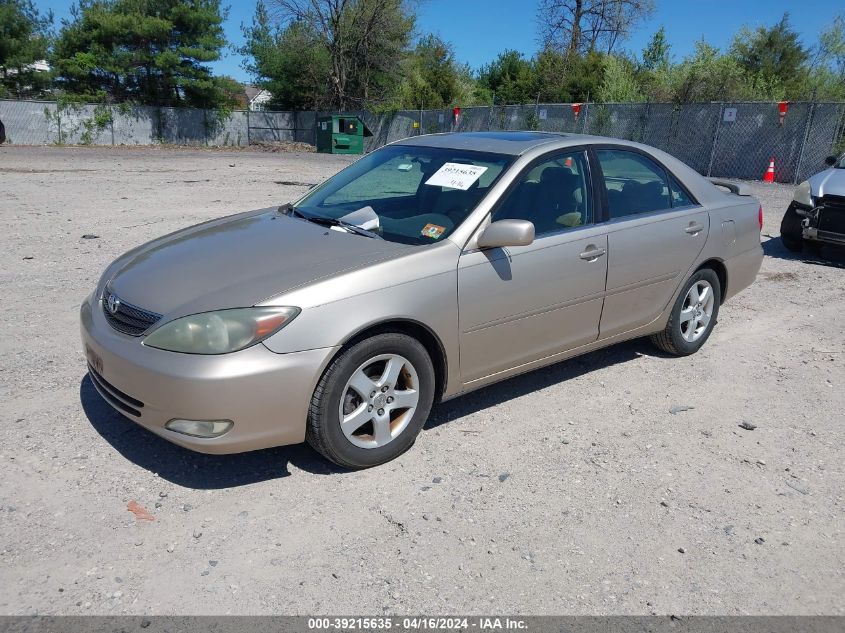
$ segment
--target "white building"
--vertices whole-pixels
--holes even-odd
[[[244,89],[247,99],[247,106],[250,111],[259,111],[264,110],[266,104],[271,100],[272,96],[270,92],[253,85],[244,85]]]

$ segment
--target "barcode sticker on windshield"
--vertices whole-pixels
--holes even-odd
[[[463,190],[469,189],[487,169],[487,167],[468,164],[454,163],[447,162],[427,180],[425,184]]]

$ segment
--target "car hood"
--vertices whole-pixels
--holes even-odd
[[[812,195],[815,197],[821,197],[825,195],[832,195],[845,196],[845,169],[841,168],[830,168],[815,175],[809,179]]]
[[[107,272],[109,287],[120,299],[135,306],[167,316],[178,316],[211,310],[250,306],[307,283],[405,253],[414,247],[329,229],[310,222],[281,215],[273,208],[233,216],[190,227],[150,242],[126,254],[114,264],[114,270]]]

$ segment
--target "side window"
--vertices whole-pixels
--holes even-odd
[[[638,214],[664,210],[672,207],[672,192],[666,179],[664,170],[648,158],[639,153],[622,150],[613,150],[601,149],[596,152],[604,177],[607,193],[610,220]]]
[[[672,207],[682,207],[694,205],[696,204],[688,195],[673,176],[670,176],[670,180],[672,196]]]
[[[557,155],[534,165],[522,174],[494,211],[491,219],[495,221],[505,219],[521,219],[530,221],[534,224],[536,237],[592,223],[592,206],[590,196],[590,182],[586,156],[583,151]]]

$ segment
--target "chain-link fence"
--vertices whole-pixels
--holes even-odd
[[[455,121],[452,110],[405,110],[379,115],[363,111],[346,113],[359,115],[374,134],[365,141],[366,152],[393,141],[420,134],[451,132],[521,130],[592,134],[641,142],[665,150],[705,175],[746,179],[760,179],[773,158],[777,182],[795,183],[822,169],[825,156],[845,149],[845,103],[790,103],[782,118],[778,103],[742,103],[670,104],[662,103],[588,104],[541,104],[463,108]],[[144,145],[160,143],[187,145],[233,146],[292,141],[315,143],[317,119],[330,112],[263,112],[241,111],[223,113],[213,110],[137,106],[61,105],[52,102],[0,100],[0,119],[4,122],[8,141],[17,144],[51,144]]]

